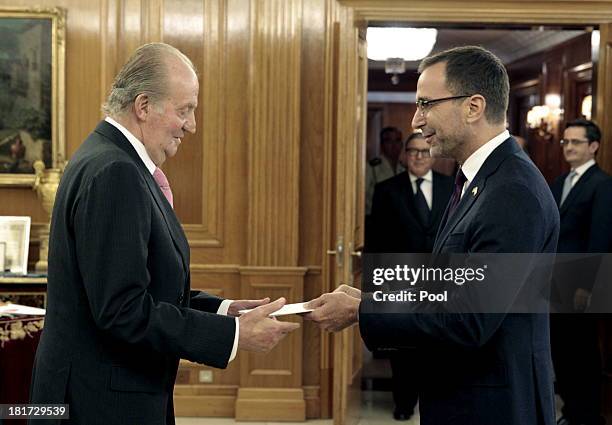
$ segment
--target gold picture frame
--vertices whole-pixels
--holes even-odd
[[[33,165],[37,158],[44,161],[46,168],[60,168],[65,159],[66,144],[65,133],[65,32],[66,9],[58,8],[0,6],[0,187],[33,187],[36,177]]]

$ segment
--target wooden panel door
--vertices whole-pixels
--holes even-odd
[[[336,269],[334,275],[334,288],[343,283],[359,287],[361,278],[361,251],[364,239],[366,127],[367,113],[366,99],[367,61],[365,37],[358,37],[359,32],[355,27],[341,35],[338,28],[334,33],[335,40],[334,61],[337,65],[334,88],[334,102],[338,117],[345,115],[352,116],[352,119],[338,119],[335,130],[335,196],[336,202],[335,207],[336,250]],[[359,422],[361,403],[360,387],[362,356],[362,344],[358,326],[354,326],[334,335],[333,342],[334,369],[333,374],[333,416],[335,425],[352,425]],[[353,78],[346,78],[345,69],[351,66],[358,67],[359,71]],[[353,49],[340,49],[340,45],[353,47]]]

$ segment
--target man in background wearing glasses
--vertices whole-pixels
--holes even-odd
[[[571,167],[570,171],[558,177],[551,187],[560,212],[560,231],[558,247],[558,253],[606,253],[612,251],[612,197],[610,193],[610,176],[598,167],[595,158],[600,145],[601,133],[595,122],[579,119],[567,123],[561,142],[564,156]],[[558,392],[564,403],[562,410],[563,416],[558,423],[562,425],[584,424],[589,425],[599,425],[605,423],[600,416],[601,362],[598,344],[598,320],[588,314],[556,314],[551,317],[551,336],[553,360]],[[583,313],[590,301],[593,279],[585,278],[584,271],[580,278],[558,288],[559,310],[565,313]]]
[[[432,171],[434,160],[430,154],[430,148],[421,133],[414,133],[406,140],[402,155],[402,162],[407,167],[406,171],[376,185],[372,206],[372,228],[371,239],[366,241],[367,252],[388,253],[430,253],[433,248],[433,243],[445,208],[452,193],[453,181],[451,177]]]
[[[430,156],[430,148],[420,132],[410,134],[406,141],[401,157],[407,171],[376,185],[372,206],[372,228],[370,240],[366,240],[365,251],[375,253],[432,253],[434,241],[443,213],[452,193],[453,185],[453,178],[431,170],[435,160]],[[408,349],[390,353],[392,374],[392,388],[395,407],[393,414],[395,420],[408,420],[413,415],[418,397],[418,383],[415,375],[410,373],[410,369],[417,359],[413,350]]]

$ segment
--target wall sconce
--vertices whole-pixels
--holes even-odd
[[[545,104],[532,107],[528,112],[527,117],[527,123],[530,129],[539,129],[541,133],[549,135],[551,131],[560,120],[564,111],[560,108],[561,102],[560,95],[554,94],[547,94],[545,97]]]
[[[581,113],[587,120],[591,120],[592,112],[592,95],[588,95],[583,98],[583,99],[581,103]]]

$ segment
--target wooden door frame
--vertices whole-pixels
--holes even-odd
[[[577,25],[599,25],[602,33],[598,64],[594,64],[594,70],[599,78],[595,93],[597,100],[595,118],[605,134],[599,156],[600,165],[608,172],[612,172],[612,149],[606,141],[612,141],[612,119],[597,111],[608,111],[612,109],[612,77],[604,69],[612,69],[612,0],[589,0],[583,1],[561,0],[470,1],[430,0],[426,2],[410,0],[331,0],[352,19],[340,19],[340,24],[352,26],[343,30],[353,31],[355,39],[345,44],[357,50],[358,29],[376,22],[408,22],[434,25],[453,23],[510,24]],[[340,121],[344,119],[351,120],[351,114],[341,114],[341,109],[350,105],[341,99],[335,99],[339,102],[331,107],[338,112],[337,117]],[[342,77],[352,81],[356,78],[357,69],[342,67]],[[334,138],[335,143],[344,144],[337,149],[351,149],[347,144],[354,138]],[[332,362],[334,369],[343,367],[335,356]],[[351,124],[339,122],[341,128]],[[349,211],[342,211],[341,215],[348,216]],[[342,182],[347,187],[352,186],[346,182]],[[333,222],[335,217],[329,217]]]

